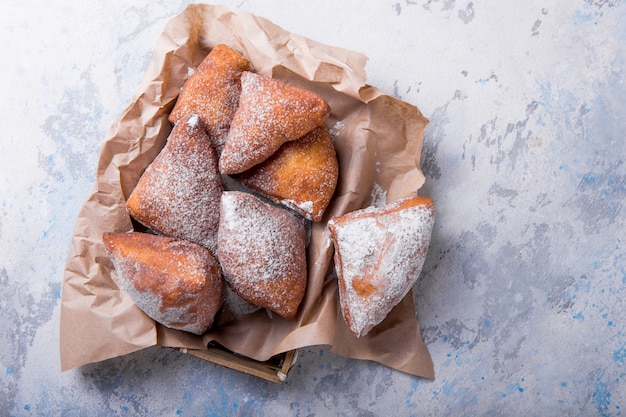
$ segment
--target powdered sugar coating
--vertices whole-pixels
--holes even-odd
[[[315,93],[289,85],[282,81],[250,72],[244,72],[241,78],[241,93],[237,110],[233,118],[227,140],[219,162],[220,171],[227,175],[239,174],[264,161],[277,151],[283,143],[297,139],[323,123],[330,113],[330,107],[324,99]]]
[[[218,234],[218,255],[226,281],[237,294],[249,303],[266,308],[288,319],[293,318],[304,295],[307,276],[305,244],[306,234],[304,222],[288,211],[268,204],[251,194],[235,191],[226,191],[222,196],[220,223]]]
[[[200,123],[200,117],[196,114],[191,114],[187,119],[186,121],[187,127],[193,129],[197,127],[198,123]]]
[[[127,201],[128,212],[138,221],[156,232],[168,236],[184,239],[205,246],[215,255],[217,250],[217,231],[219,219],[220,196],[223,191],[221,177],[217,169],[216,157],[201,120],[197,115],[191,115],[176,124],[165,147],[144,173]]]
[[[371,194],[371,205],[377,207],[383,207],[386,205],[387,195],[386,191],[378,184],[374,182]]]
[[[229,285],[224,285],[224,301],[223,310],[228,314],[232,314],[236,316],[241,316],[252,313],[260,309],[261,307],[252,305],[240,297]]]
[[[143,233],[134,232],[130,233],[104,233],[103,240],[123,287],[138,307],[154,320],[168,327],[202,335],[212,324],[215,316],[221,305],[222,295],[222,280],[217,261],[206,248],[186,241]]]
[[[300,202],[289,199],[279,200],[279,203],[293,210],[302,214],[310,220],[313,214],[313,209],[314,205],[313,201],[306,201]]]
[[[373,207],[356,211],[334,219],[329,224],[335,248],[335,261],[339,282],[339,293],[342,312],[351,331],[358,337],[365,335],[375,326],[384,320],[393,307],[398,304],[415,284],[424,263],[434,223],[434,207],[432,200],[422,197],[409,197],[381,208]]]

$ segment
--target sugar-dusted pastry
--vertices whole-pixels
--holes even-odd
[[[328,130],[325,126],[321,126],[308,133],[300,139],[283,144],[275,154],[262,163],[243,173],[241,177],[242,184],[267,197],[294,210],[310,220],[320,221],[334,193],[338,178],[338,163],[334,146]]]
[[[176,124],[164,148],[146,170],[128,199],[127,206],[130,215],[141,223],[159,234],[188,240],[205,246],[215,254],[217,247],[217,231],[219,219],[220,198],[223,188],[217,165],[216,155],[200,119],[197,115],[190,115]]]
[[[227,140],[219,161],[220,172],[227,175],[239,174],[266,160],[284,143],[299,138],[324,122],[330,113],[330,108],[327,102],[317,94],[288,84],[280,80],[250,72],[244,72],[241,78],[241,93],[237,110],[233,118]]]
[[[185,83],[182,88],[177,101],[169,117],[170,122],[175,123],[191,114],[198,114],[204,122],[206,130],[214,144],[218,155],[221,153],[230,125],[238,104],[241,88],[240,79],[242,72],[249,69],[249,61],[237,51],[223,44],[218,44],[210,52]]]
[[[104,233],[103,241],[117,273],[121,284],[138,307],[154,320],[168,327],[201,335],[210,328],[221,305],[223,283],[218,264],[214,256],[204,247],[187,241],[139,232],[129,233]]]
[[[251,304],[265,308],[287,319],[294,318],[304,295],[307,282],[307,269],[305,248],[306,242],[306,232],[303,220],[287,210],[270,205],[252,194],[236,191],[227,191],[222,194],[220,222],[218,236],[218,256],[225,280],[238,295]]]
[[[340,305],[343,316],[351,332],[358,337],[364,336],[375,326],[382,322],[388,314],[405,296],[414,285],[423,267],[434,223],[434,204],[432,200],[425,197],[414,196],[405,198],[380,208],[372,207],[352,212],[332,219],[329,224],[335,250],[335,264],[338,277]]]

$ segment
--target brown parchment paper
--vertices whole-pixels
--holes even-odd
[[[390,313],[386,320],[364,337],[357,339],[351,335],[339,310],[337,282],[333,264],[333,250],[326,222],[330,217],[371,205],[374,196],[385,197],[388,203],[416,192],[425,182],[419,164],[424,129],[428,121],[416,107],[386,95],[366,83],[366,56],[340,48],[328,46],[288,32],[267,20],[242,11],[221,6],[191,5],[168,23],[155,48],[152,61],[136,98],[113,125],[108,133],[100,154],[95,188],[78,215],[64,274],[60,324],[60,350],[62,370],[123,355],[154,345],[203,349],[213,340],[240,354],[263,361],[278,353],[307,346],[329,345],[334,353],[352,358],[375,361],[404,372],[434,379],[433,363],[422,339],[411,293]],[[106,231],[131,231],[133,226],[125,207],[125,201],[145,169],[163,147],[172,127],[167,119],[181,87],[191,72],[217,43],[224,43],[240,51],[250,60],[253,70],[317,92],[329,102],[333,111],[327,123],[333,135],[340,166],[340,177],[336,192],[322,223],[312,224],[307,256],[309,271],[307,291],[296,318],[289,321],[260,309],[246,315],[229,313],[226,309],[218,316],[213,330],[200,337],[157,324],[136,307],[126,292],[118,287],[115,272],[102,244],[102,233]]]

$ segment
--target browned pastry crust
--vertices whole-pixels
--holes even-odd
[[[130,214],[141,223],[159,234],[186,240],[203,245],[216,255],[220,197],[223,187],[217,167],[216,156],[208,137],[198,116],[190,115],[176,124],[164,148],[144,173],[127,201],[127,207]]]
[[[324,99],[315,93],[289,85],[282,81],[250,72],[244,72],[241,78],[242,89],[237,110],[233,118],[227,140],[219,161],[220,172],[227,175],[239,174],[264,161],[277,151],[283,143],[298,139],[318,126],[322,125],[330,113],[330,107]]]
[[[266,308],[287,319],[294,318],[304,295],[307,281],[307,271],[305,247],[306,232],[303,220],[287,210],[269,205],[252,194],[234,191],[225,191],[222,196],[220,223],[218,235],[218,254],[225,280],[238,295],[251,304]]]
[[[187,241],[138,232],[129,233],[104,233],[103,241],[116,270],[122,285],[138,307],[154,320],[168,327],[201,335],[210,328],[222,301],[222,281],[218,263],[212,254],[204,247]]]
[[[328,130],[325,126],[321,126],[308,133],[300,139],[283,144],[277,152],[267,160],[242,174],[241,180],[244,185],[276,202],[284,205],[294,210],[310,220],[320,221],[334,193],[338,178],[338,164],[335,150]]]
[[[414,285],[420,273],[424,263],[434,222],[434,202],[426,197],[413,196],[398,201],[381,208],[369,208],[352,212],[332,219],[329,225],[335,249],[335,263],[338,276],[340,303],[342,314],[351,332],[358,337],[363,336],[382,321],[388,314],[406,295]]]
[[[223,44],[218,44],[211,51],[185,83],[182,88],[177,101],[169,117],[170,122],[175,123],[192,114],[198,114],[204,123],[205,128],[215,147],[217,154],[220,154],[225,142],[231,122],[237,108],[241,89],[240,79],[242,72],[249,69],[249,61],[237,51]]]

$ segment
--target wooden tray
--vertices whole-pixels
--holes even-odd
[[[181,348],[177,349],[179,351],[207,361],[251,375],[258,377],[277,383],[282,383],[286,381],[289,372],[291,368],[295,363],[297,359],[297,350],[291,350],[277,355],[264,362],[259,361],[240,355],[229,350],[218,344],[210,344],[206,350]]]

